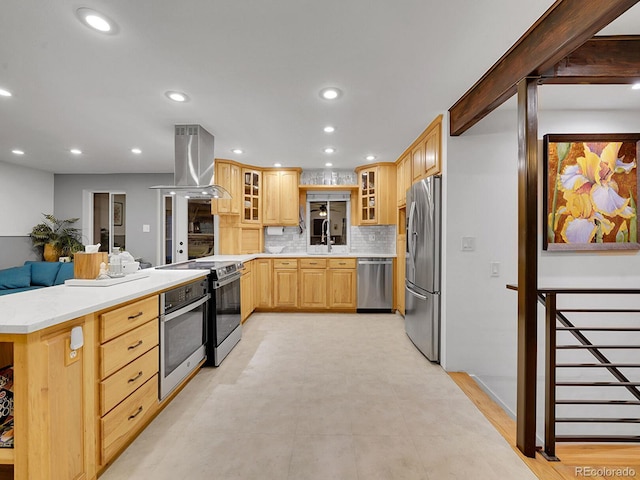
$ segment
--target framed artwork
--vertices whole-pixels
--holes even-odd
[[[637,162],[640,145],[640,134],[546,134],[544,138],[544,192],[543,249],[553,251],[617,250],[639,250],[637,208],[639,187]]]
[[[118,202],[114,202],[113,217],[113,222],[114,226],[122,226],[123,222],[123,203]]]

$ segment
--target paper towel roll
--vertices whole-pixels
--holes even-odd
[[[270,226],[266,227],[266,234],[269,235],[283,235],[284,231],[284,227],[278,226]]]

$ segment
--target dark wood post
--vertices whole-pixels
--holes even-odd
[[[555,454],[556,398],[556,306],[556,293],[547,293],[545,300],[546,353],[545,370],[545,442],[544,449],[542,453],[545,458],[550,461],[559,461]]]
[[[517,364],[517,421],[516,444],[520,451],[528,457],[535,457],[536,447],[536,416],[537,308],[537,253],[538,236],[537,219],[538,172],[537,106],[537,78],[527,77],[518,83],[518,265],[518,321],[517,333],[518,341]]]

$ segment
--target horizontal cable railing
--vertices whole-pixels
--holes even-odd
[[[557,308],[557,297],[561,294],[589,294],[591,299],[597,295],[626,294],[639,294],[638,290],[582,289],[538,290],[538,299],[545,307],[546,344],[545,379],[545,445],[542,453],[548,460],[558,460],[555,453],[556,442],[640,442],[640,435],[608,434],[556,434],[556,424],[580,424],[586,429],[595,424],[610,425],[639,424],[640,419],[632,415],[606,415],[608,409],[614,407],[640,406],[640,379],[629,379],[622,369],[638,372],[640,364],[632,360],[640,358],[640,352],[632,358],[614,362],[607,356],[640,350],[640,337],[624,336],[624,343],[600,338],[608,333],[640,333],[640,315],[632,317],[634,325],[613,325],[615,318],[622,314],[640,314],[640,308]],[[583,314],[608,314],[606,321],[612,325],[592,325],[578,326],[568,319],[566,314],[579,317]],[[585,416],[581,414],[557,416],[557,406],[595,406],[600,406],[598,416]],[[628,392],[634,399],[617,399],[587,398],[601,389],[608,391],[611,387],[613,392]],[[596,362],[582,361],[557,361],[557,355],[561,352],[578,354],[584,352],[594,358]],[[557,381],[558,371],[579,374],[587,379]],[[607,372],[613,377],[606,382],[601,379],[589,380],[590,369],[600,372]],[[578,343],[563,342],[559,344],[558,334],[569,335]],[[578,394],[580,398],[557,398],[559,392]],[[601,335],[594,343],[588,338],[594,334]],[[583,392],[582,387],[590,388]]]

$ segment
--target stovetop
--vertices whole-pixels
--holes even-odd
[[[156,267],[156,269],[179,270],[190,270],[194,269],[199,270],[210,270],[214,280],[219,280],[231,276],[241,268],[242,264],[241,262],[222,261],[199,261],[191,260],[189,261],[171,264]]]

